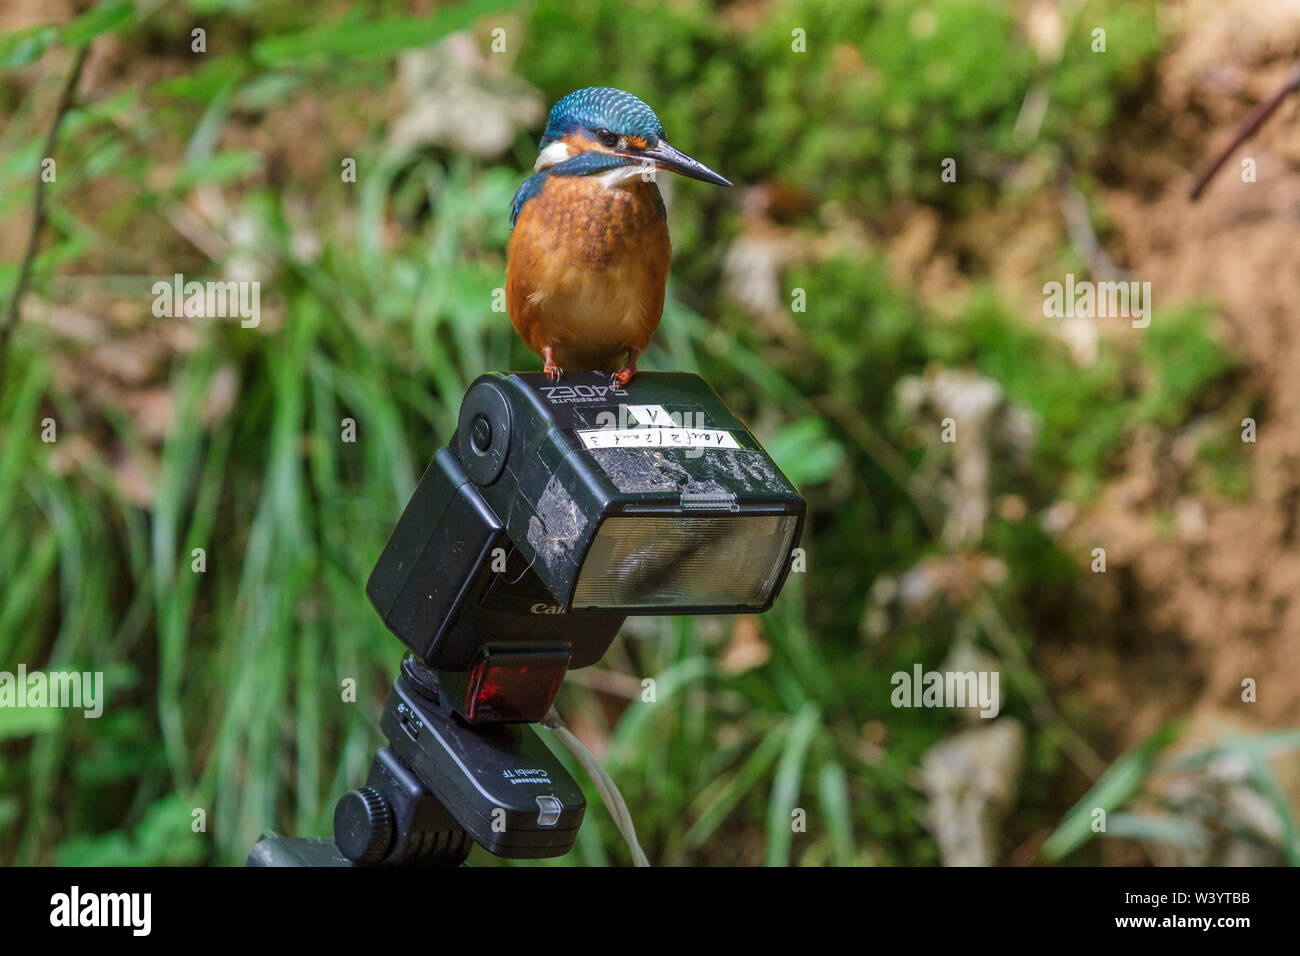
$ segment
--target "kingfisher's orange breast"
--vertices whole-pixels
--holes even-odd
[[[656,185],[637,176],[607,187],[598,176],[553,176],[520,210],[508,247],[506,295],[510,319],[529,347],[540,354],[548,344],[562,368],[612,370],[620,366],[626,349],[644,350],[661,317],[671,253],[667,225]]]

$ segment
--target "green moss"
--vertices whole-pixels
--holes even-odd
[[[1138,411],[1143,420],[1166,426],[1175,425],[1184,420],[1202,396],[1233,369],[1237,362],[1215,341],[1208,323],[1213,312],[1205,306],[1158,313],[1144,332],[1141,353],[1150,370],[1139,400]]]

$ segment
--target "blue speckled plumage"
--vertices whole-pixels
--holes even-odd
[[[539,144],[539,149],[544,149],[575,131],[605,129],[618,131],[621,135],[634,137],[649,147],[655,147],[663,135],[663,128],[657,116],[645,102],[629,93],[612,88],[592,87],[570,93],[557,102],[550,113],[546,130]],[[534,173],[519,188],[511,205],[510,220],[513,228],[523,204],[540,192],[548,176],[579,176],[598,175],[637,161],[614,153],[584,152],[567,160]],[[658,199],[659,208],[663,209],[662,199]]]
[[[557,102],[550,114],[547,127],[539,145],[542,149],[578,128],[594,129],[604,127],[643,139],[652,147],[663,135],[663,128],[657,116],[647,104],[632,94],[613,88],[591,87],[572,92]]]

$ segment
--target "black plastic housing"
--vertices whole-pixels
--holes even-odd
[[[469,670],[480,648],[488,643],[566,642],[572,649],[571,667],[583,667],[599,661],[617,633],[625,616],[567,615],[510,541],[499,519],[448,448],[438,451],[408,504],[367,583],[367,594],[387,626],[422,660],[438,670],[461,671]]]
[[[479,377],[467,392],[451,446],[472,477],[478,469],[492,478],[481,485],[483,498],[501,520],[509,538],[559,605],[571,611],[581,565],[604,519],[614,516],[648,516],[786,514],[797,517],[791,548],[798,544],[806,508],[803,498],[741,422],[701,377],[688,373],[641,372],[624,388],[612,387],[608,375],[594,372],[568,374],[557,384],[541,373],[488,373]],[[700,435],[724,433],[736,447],[675,447],[669,444],[590,448],[584,443],[583,432],[639,429],[651,436],[658,430],[630,417],[629,409],[658,408]],[[730,607],[676,605],[649,610],[643,607],[583,609],[583,614],[686,614],[765,611],[779,592],[789,568],[789,557],[767,599],[762,604]],[[473,424],[479,416],[489,421],[494,440],[500,428],[510,429],[510,442],[499,465],[500,444],[479,450]]]
[[[528,723],[466,725],[446,707],[431,702],[405,673],[394,683],[380,725],[394,752],[426,783],[436,798],[474,841],[496,855],[518,858],[537,858],[563,855],[571,848],[585,812],[585,800],[580,788]],[[539,797],[554,801],[559,813],[553,825],[541,826]]]
[[[771,606],[790,568],[788,555],[767,599],[755,605],[573,608],[573,600],[582,564],[603,520],[615,516],[792,515],[797,519],[790,549],[799,543],[806,507],[801,496],[740,421],[702,379],[692,374],[643,372],[625,388],[614,387],[605,373],[568,373],[560,384],[539,373],[481,375],[467,391],[449,447],[438,452],[405,510],[367,584],[367,594],[389,628],[422,660],[441,670],[468,670],[479,647],[490,641],[568,641],[574,668],[591,665],[603,655],[627,614],[758,613]],[[644,427],[637,409],[653,408],[693,427],[698,437],[724,436],[731,447],[668,446],[587,447],[583,434]],[[645,437],[661,438],[681,429],[650,430]]]

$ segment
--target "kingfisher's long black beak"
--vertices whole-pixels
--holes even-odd
[[[661,138],[656,146],[639,151],[635,154],[638,158],[655,163],[656,166],[693,179],[721,186],[732,186],[731,182],[713,170],[674,147],[665,140]]]

